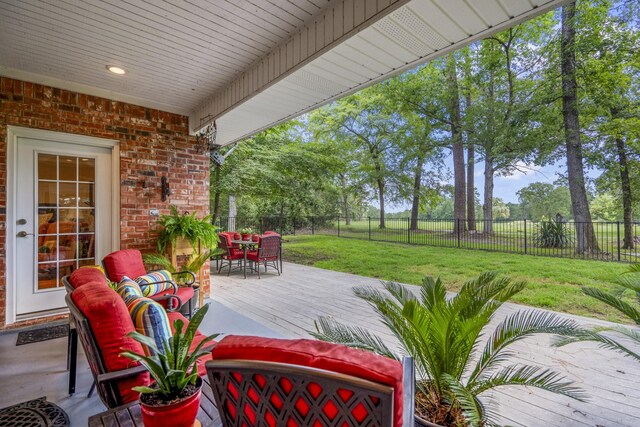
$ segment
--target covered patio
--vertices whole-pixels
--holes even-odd
[[[293,338],[309,338],[307,331],[314,330],[314,321],[320,316],[331,316],[339,321],[367,328],[393,346],[396,342],[366,303],[353,296],[351,287],[365,285],[380,286],[379,280],[295,264],[284,263],[285,275],[265,274],[259,280],[256,275],[244,280],[241,274],[223,275],[212,274],[212,309],[202,327],[203,332]],[[596,344],[582,343],[559,349],[550,348],[547,337],[526,340],[515,345],[518,361],[561,370],[589,394],[589,402],[583,403],[534,389],[504,388],[493,395],[499,406],[498,412],[504,424],[518,426],[637,426],[640,422],[640,392],[636,386],[640,378],[640,369],[633,360],[597,348]],[[8,392],[0,394],[0,407],[43,396],[65,409],[74,425],[84,425],[88,417],[106,410],[97,396],[85,398],[91,383],[91,376],[84,356],[80,354],[77,393],[71,397],[66,394],[67,373],[65,369],[66,339],[59,339],[31,344],[24,347],[15,347],[16,332],[0,335],[0,365],[12,367],[0,371],[0,382]],[[527,307],[507,303],[495,318],[496,323],[513,311]],[[582,325],[607,326],[606,322],[570,315]]]

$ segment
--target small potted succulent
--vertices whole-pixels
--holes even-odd
[[[253,235],[254,231],[251,227],[245,227],[239,230],[242,240],[244,241],[248,241],[251,239],[251,235],[252,233]]]
[[[140,393],[141,409],[144,427],[159,427],[163,426],[182,427],[191,427],[195,422],[200,403],[202,380],[198,375],[196,363],[197,359],[209,353],[211,349],[203,347],[212,341],[218,334],[211,335],[202,340],[192,352],[189,351],[198,328],[208,309],[208,303],[195,313],[185,330],[183,320],[177,319],[174,324],[175,332],[169,340],[164,342],[163,348],[159,349],[153,339],[137,332],[131,332],[129,336],[148,347],[153,355],[143,355],[129,351],[121,352],[122,356],[127,357],[142,364],[149,372],[155,383],[150,386],[137,386],[132,389]]]

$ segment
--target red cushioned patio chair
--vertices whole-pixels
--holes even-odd
[[[258,249],[255,251],[249,251],[247,254],[247,259],[252,262],[254,267],[258,274],[259,279],[260,277],[260,266],[263,265],[266,273],[268,267],[274,268],[278,273],[279,276],[281,272],[281,237],[278,235],[264,235],[259,239]]]
[[[288,340],[240,336],[227,336],[212,350],[212,360],[205,363],[216,403],[224,426],[279,426],[349,426],[414,427],[414,375],[413,360],[408,357],[401,362],[365,351],[325,342],[312,340]]]
[[[220,264],[217,272],[220,273],[226,262],[229,268],[228,269],[227,276],[229,276],[232,268],[233,261],[239,261],[244,259],[244,252],[231,242],[233,233],[219,233],[219,248],[223,251],[220,255]]]
[[[107,278],[114,282],[120,282],[125,275],[134,280],[139,277],[148,274],[145,268],[141,252],[137,250],[129,249],[112,252],[106,256],[102,262]],[[175,309],[180,309],[184,304],[188,304],[188,317],[190,318],[193,312],[193,308],[192,299],[198,286],[195,283],[195,275],[189,271],[183,271],[172,274],[173,277],[184,275],[188,277],[183,286],[179,286],[173,281],[169,282],[171,285],[171,290],[161,292],[149,297],[160,303],[166,308]],[[159,281],[146,284],[151,285],[158,283],[166,283],[169,281]],[[176,307],[170,305],[176,303],[177,300],[180,306]],[[168,295],[173,295],[174,297],[168,299]]]

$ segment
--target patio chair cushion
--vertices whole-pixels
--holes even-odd
[[[174,284],[172,276],[170,272],[166,270],[159,270],[139,276],[134,280],[139,284],[144,296],[149,297],[167,291],[173,291],[170,293],[175,293],[176,289],[176,285]]]
[[[299,365],[341,373],[394,387],[394,425],[402,426],[403,406],[402,400],[403,392],[403,374],[401,362],[366,351],[326,342],[314,340],[302,339],[293,340],[246,336],[236,336],[230,335],[221,340],[212,351],[212,360],[225,359],[255,360]]]
[[[88,320],[96,340],[97,346],[100,351],[107,372],[112,372],[136,366],[139,364],[130,359],[120,356],[121,351],[128,350],[138,353],[144,352],[141,344],[126,335],[135,330],[134,326],[124,301],[113,289],[98,282],[91,282],[77,288],[71,295],[73,302]],[[124,404],[138,399],[139,393],[130,389],[139,385],[148,385],[150,381],[149,374],[145,372],[136,376],[118,381],[118,388]]]
[[[141,252],[139,250],[129,249],[112,252],[103,259],[103,264],[109,279],[119,283],[123,276],[134,278],[145,275],[146,271],[144,265]]]
[[[164,342],[169,340],[172,336],[169,319],[165,310],[159,303],[145,297],[132,297],[127,299],[126,305],[134,325],[138,332],[154,340],[158,349],[162,349]],[[156,354],[152,349],[143,344],[142,346],[145,354],[150,355]]]
[[[264,236],[272,235],[281,236],[280,234],[274,231],[272,231],[268,230],[263,233],[263,237]]]
[[[129,298],[136,298],[144,296],[138,283],[131,279],[126,276],[124,276],[116,288],[116,292],[120,295],[125,302],[126,303]]]
[[[167,313],[172,334],[175,333],[175,329],[174,324],[175,320],[179,319],[184,322],[183,333],[189,322],[181,313],[177,312],[170,312]],[[196,361],[197,370],[200,376],[206,376],[206,371],[205,362],[212,359],[210,353],[203,356]],[[189,350],[192,351],[207,337],[203,334],[199,331],[196,331],[195,335]],[[215,344],[215,340],[211,343]]]
[[[69,278],[69,283],[76,289],[86,284],[94,282],[98,282],[107,285],[107,279],[103,272],[96,268],[79,268],[73,272]]]

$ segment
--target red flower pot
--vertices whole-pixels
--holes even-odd
[[[251,234],[245,233],[247,234],[243,233],[241,235],[243,241],[249,241],[251,236]]]
[[[253,234],[251,237],[251,240],[254,242],[258,242],[260,238],[261,237],[257,234]]]
[[[192,427],[196,419],[200,404],[202,380],[198,378],[196,385],[198,388],[197,392],[176,402],[166,405],[148,405],[141,401],[141,410],[144,427],[163,427],[167,426],[178,427]]]

